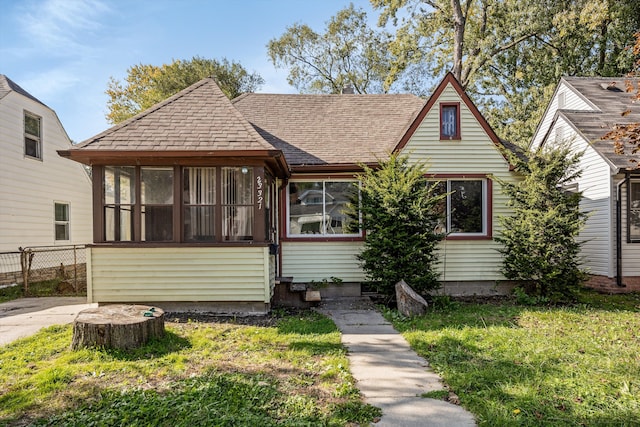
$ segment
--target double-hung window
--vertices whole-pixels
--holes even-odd
[[[25,156],[37,159],[42,159],[41,117],[25,111],[24,114],[24,152]]]
[[[70,236],[69,203],[54,202],[54,219],[55,223],[54,228],[54,235],[56,241],[66,241],[70,240]]]
[[[291,181],[288,186],[287,233],[289,237],[361,237],[361,231],[354,227],[348,214],[348,206],[350,202],[358,200],[358,193],[356,181],[350,180],[341,181],[327,180],[316,180],[312,181]]]
[[[441,210],[446,213],[443,224],[439,224],[450,237],[487,237],[491,235],[490,224],[490,181],[486,179],[462,178],[440,179],[436,191],[440,194],[447,193],[446,198],[442,200]]]

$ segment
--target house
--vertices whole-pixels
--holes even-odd
[[[0,182],[0,251],[17,251],[19,247],[50,246],[91,243],[92,239],[91,214],[92,187],[90,177],[82,165],[60,157],[56,151],[70,149],[72,144],[55,112],[6,76],[0,74]]]
[[[533,137],[530,149],[537,149],[546,145],[567,142],[577,152],[583,152],[580,166],[583,172],[582,177],[575,183],[574,188],[583,192],[582,209],[590,214],[580,238],[582,245],[581,254],[584,266],[591,275],[587,285],[610,292],[627,292],[640,290],[640,231],[640,172],[633,160],[638,160],[637,156],[616,154],[613,141],[602,139],[617,124],[640,122],[640,102],[633,102],[631,94],[626,91],[626,78],[562,77]]]
[[[222,311],[264,312],[269,309],[276,277],[292,277],[295,282],[323,281],[335,277],[346,283],[360,283],[365,277],[356,258],[363,245],[363,233],[347,227],[348,217],[344,211],[362,164],[372,165],[395,149],[416,161],[430,160],[430,178],[441,182],[451,194],[447,201],[447,228],[450,232],[441,249],[443,292],[462,294],[497,292],[496,283],[505,279],[499,273],[501,259],[494,239],[497,215],[508,214],[505,198],[490,177],[514,179],[501,143],[452,75],[447,75],[427,102],[413,95],[291,95],[245,94],[230,102],[211,78],[204,79],[152,108],[68,150],[59,151],[60,155],[92,166],[94,179],[94,243],[90,249],[88,297],[91,302],[147,302],[174,309],[196,310],[200,307]]]

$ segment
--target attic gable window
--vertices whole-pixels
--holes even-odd
[[[31,113],[24,111],[24,156],[36,159],[42,159],[41,119],[41,117]]]
[[[440,140],[461,140],[460,125],[460,103],[440,103]]]

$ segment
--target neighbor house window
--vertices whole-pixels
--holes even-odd
[[[221,186],[222,192],[221,196],[223,235],[223,240],[227,241],[240,240],[251,240],[253,237],[253,216],[254,212],[253,189],[253,169],[248,167],[225,167],[221,169]]]
[[[38,159],[42,159],[42,150],[41,127],[41,117],[25,111],[24,114],[24,152],[25,156]]]
[[[215,217],[216,195],[216,168],[210,167],[186,167],[183,171],[183,193],[184,213],[183,224],[185,241],[198,242],[211,242],[215,240]]]
[[[564,131],[564,127],[563,127],[560,125],[555,127],[555,142],[556,144],[560,144],[564,142],[565,138]]]
[[[632,242],[640,242],[640,181],[631,181],[629,187],[628,219],[629,241]]]
[[[566,100],[566,96],[565,92],[559,92],[558,95],[558,102],[557,100],[558,105],[557,108],[559,109],[563,109],[565,106]]]
[[[173,238],[173,167],[141,167],[141,213],[142,217],[141,226],[141,237],[143,241],[171,241]]]
[[[320,180],[316,181],[300,181],[290,182],[288,189],[288,236],[311,237],[336,236],[351,237],[360,236],[361,232],[357,228],[353,229],[350,218],[347,212],[349,203],[354,196],[358,200],[356,181],[329,181]]]
[[[460,103],[440,103],[440,140],[457,140],[461,139],[460,132]]]
[[[448,193],[439,210],[445,213],[442,224],[438,227],[451,236],[488,236],[490,232],[488,219],[490,214],[488,205],[489,193],[489,183],[487,179],[453,179],[440,180],[437,187],[436,193]]]
[[[61,203],[55,202],[54,205],[54,233],[56,241],[66,241],[70,240],[69,203]]]
[[[117,167],[106,167],[104,174],[104,212],[105,240],[110,241],[132,241],[134,237],[134,222],[133,218],[135,203],[135,188],[136,180],[135,176],[136,168],[127,166],[121,166]]]

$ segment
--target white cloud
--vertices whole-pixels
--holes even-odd
[[[25,88],[28,88],[28,91],[42,100],[50,99],[78,85],[80,81],[80,75],[75,70],[68,68],[59,68],[35,75],[29,79],[23,80],[19,83]]]
[[[87,35],[102,27],[99,19],[110,10],[101,0],[45,0],[43,1],[25,3],[22,9],[23,13],[19,18],[24,32],[31,40],[34,45],[50,49],[49,54],[77,55],[90,48]]]

